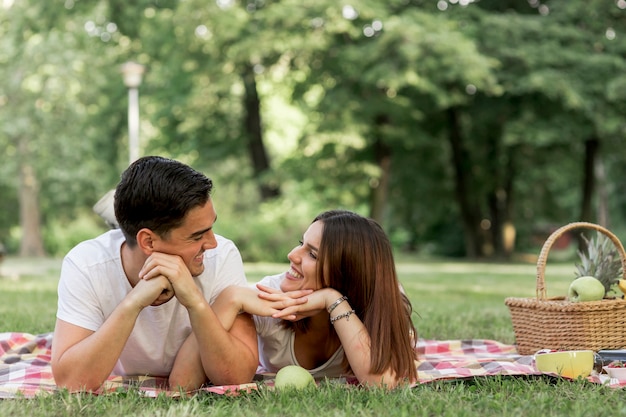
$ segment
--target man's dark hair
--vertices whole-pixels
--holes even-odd
[[[213,186],[212,181],[203,174],[180,162],[159,156],[146,156],[135,161],[122,173],[121,180],[116,188],[114,200],[115,215],[120,227],[126,238],[127,243],[132,247],[136,245],[136,233],[143,228],[147,228],[165,238],[171,230],[181,225],[188,212],[195,207],[202,206],[209,200]]]

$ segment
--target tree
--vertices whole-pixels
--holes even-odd
[[[106,75],[93,69],[98,68],[98,44],[89,46],[90,36],[72,18],[47,2],[35,3],[23,0],[10,5],[1,16],[2,45],[1,94],[3,106],[0,139],[0,146],[15,157],[8,160],[6,168],[15,174],[10,177],[20,180],[9,185],[18,189],[21,237],[20,256],[39,256],[45,253],[44,240],[50,229],[41,226],[57,222],[71,221],[82,206],[96,200],[98,186],[105,177],[95,175],[108,161],[92,160],[89,156],[94,154],[96,138],[100,141],[109,139],[103,129],[94,129],[103,119],[90,118],[105,100],[101,98],[94,100]]]

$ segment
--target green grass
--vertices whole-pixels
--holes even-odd
[[[389,392],[326,384],[300,392],[277,392],[261,387],[259,391],[234,397],[204,394],[185,399],[156,398],[147,399],[132,391],[100,397],[62,393],[30,400],[0,400],[0,415],[27,417],[64,415],[149,416],[240,416],[261,415],[284,416],[524,416],[609,416],[626,415],[626,395],[623,391],[581,381],[575,382],[538,377],[487,377],[471,380],[431,383],[408,389],[399,389]],[[433,339],[487,338],[514,344],[514,337],[504,297],[534,297],[536,287],[535,266],[530,264],[495,264],[421,261],[398,263],[399,275],[416,311],[415,322],[421,337]],[[11,331],[39,333],[53,330],[56,307],[56,288],[59,261],[9,259],[2,267],[3,272],[18,271],[20,277],[0,278],[0,332]],[[547,266],[546,281],[549,296],[564,295],[573,275],[573,262]],[[254,282],[266,274],[283,272],[285,265],[265,264],[250,264],[246,268],[249,280]]]

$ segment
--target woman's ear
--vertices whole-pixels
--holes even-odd
[[[139,230],[136,237],[137,243],[139,248],[147,255],[151,255],[154,251],[154,243],[156,235],[150,229],[144,228]]]

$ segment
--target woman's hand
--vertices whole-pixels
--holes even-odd
[[[295,320],[295,316],[291,318],[286,317],[281,313],[285,310],[308,302],[308,296],[314,292],[310,289],[299,290],[286,292],[259,284],[257,284],[258,294],[258,304],[254,303],[259,308],[263,310],[254,312],[248,311],[252,306],[253,303],[246,303],[244,310],[249,313],[264,316],[269,316],[291,320]]]
[[[272,315],[272,317],[293,321],[299,320],[305,317],[310,317],[318,314],[323,311],[336,300],[342,296],[339,292],[331,288],[325,288],[311,292],[307,295],[296,299],[297,302],[290,302],[280,296],[295,297],[301,291],[295,291],[284,293],[277,292],[269,288],[258,286],[261,291],[258,297],[266,299],[283,300],[284,306]]]

